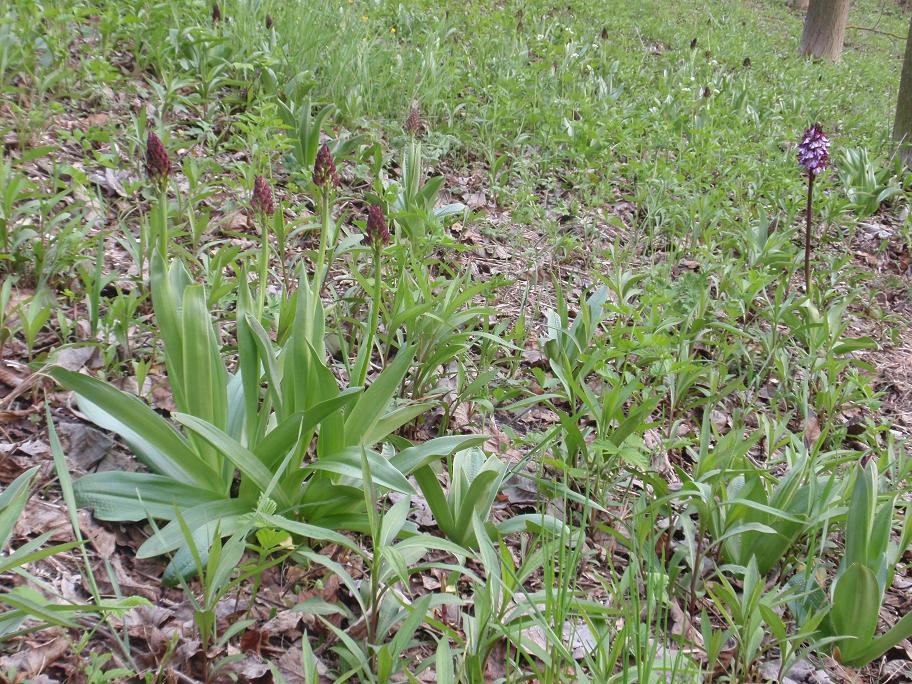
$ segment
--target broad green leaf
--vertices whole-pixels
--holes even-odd
[[[292,520],[280,515],[258,513],[255,519],[258,525],[272,527],[284,530],[293,534],[317,541],[334,543],[354,551],[361,550],[353,542],[343,535],[331,529],[315,525]]]
[[[333,398],[319,403],[307,410],[297,412],[289,416],[272,429],[253,451],[270,470],[274,470],[295,444],[301,434],[305,434],[316,428],[323,419],[335,411],[342,409],[353,401],[361,390],[357,388],[349,388]]]
[[[902,641],[912,637],[912,612],[908,612],[889,630],[881,636],[876,638],[868,645],[853,651],[850,655],[842,654],[840,660],[851,667],[861,667],[880,657],[895,647]]]
[[[252,315],[248,315],[244,317],[246,334],[250,335],[256,347],[258,354],[258,358],[262,365],[265,375],[267,390],[272,398],[275,409],[280,417],[286,413],[283,402],[284,398],[280,390],[282,386],[282,376],[279,371],[278,362],[271,342],[267,333],[259,322]]]
[[[750,499],[740,498],[736,498],[721,504],[724,506],[728,506],[732,507],[741,506],[759,511],[767,514],[772,517],[799,524],[805,522],[801,518],[791,515],[784,511],[761,503]]]
[[[0,552],[1,554],[9,539],[13,528],[29,498],[31,481],[38,470],[38,465],[19,475],[9,486],[0,493]]]
[[[570,528],[561,521],[551,515],[535,513],[516,515],[497,524],[496,528],[499,534],[505,535],[517,532],[523,532],[527,531],[533,533],[546,532],[557,535],[565,535],[568,543],[572,541]]]
[[[225,485],[218,473],[201,460],[186,440],[163,418],[137,398],[97,379],[58,367],[52,367],[47,373],[65,388],[74,392],[80,397],[80,409],[98,426],[116,433],[128,443],[140,459],[152,470],[180,482],[194,483],[200,486],[217,491],[224,491]]]
[[[488,439],[488,435],[450,435],[429,440],[421,444],[404,449],[389,459],[390,463],[404,474],[408,474],[441,458],[449,456],[455,452],[474,446],[480,446]]]
[[[191,285],[185,288],[181,313],[182,331],[182,354],[184,362],[183,374],[179,380],[169,375],[172,385],[177,381],[181,382],[185,401],[183,406],[178,404],[179,410],[204,421],[221,430],[225,430],[227,419],[227,375],[221,359],[217,336],[213,328],[206,302],[205,291],[201,285]],[[228,474],[216,448],[196,439],[197,449],[215,471]]]
[[[371,430],[363,439],[363,445],[368,446],[373,445],[383,440],[403,426],[411,422],[417,417],[426,413],[433,404],[429,402],[414,404],[407,404],[394,409],[383,415],[375,424]]]
[[[180,313],[179,309],[182,302],[185,288],[191,284],[191,279],[181,261],[178,260],[169,265],[165,263],[163,256],[156,250],[152,256],[150,277],[152,301],[159,332],[164,343],[167,370],[169,378],[183,378],[184,365]],[[179,382],[174,382],[172,388],[176,406],[186,406],[186,399],[183,394],[184,386]]]
[[[133,472],[108,471],[86,475],[74,482],[73,486],[76,502],[81,507],[94,509],[96,517],[101,520],[122,521],[141,521],[147,518],[171,520],[174,516],[175,507],[189,507],[222,500],[223,496],[217,492],[177,481],[169,477],[149,473]]]
[[[210,536],[217,530],[222,537],[233,535],[246,521],[245,516],[249,516],[256,506],[256,502],[246,499],[236,498],[204,503],[191,507],[181,506],[180,514],[188,529],[195,535],[205,532]],[[187,542],[179,522],[172,513],[172,520],[141,545],[136,554],[138,558],[152,557],[176,550]],[[209,549],[198,549],[202,552]]]
[[[856,478],[848,514],[846,533],[846,542],[844,561],[845,567],[855,563],[867,564],[868,556],[867,551],[875,513],[876,499],[877,495],[875,481],[876,466],[872,461],[865,468],[857,467]]]
[[[259,352],[255,338],[247,319],[254,306],[251,297],[247,281],[247,271],[242,268],[239,276],[236,327],[236,335],[238,350],[238,369],[237,374],[240,378],[243,397],[243,425],[248,445],[257,443],[259,439],[257,432],[257,412],[260,397],[261,367]],[[233,422],[229,415],[229,426]],[[263,366],[268,362],[264,359]]]
[[[307,466],[305,470],[331,472],[358,480],[362,480],[361,460],[361,449],[352,447],[326,456],[322,456],[315,462]],[[385,488],[407,494],[415,494],[414,489],[402,473],[392,466],[390,462],[372,450],[366,450],[371,472],[371,476],[376,484]]]
[[[878,615],[880,608],[880,594],[877,582],[873,573],[861,563],[852,563],[837,579],[833,593],[830,617],[834,635],[848,637],[839,642],[839,658],[845,662],[851,661],[866,649],[871,643],[876,629]]]
[[[347,442],[349,446],[360,445],[370,446],[367,440],[371,436],[373,429],[387,411],[390,402],[395,395],[410,367],[414,354],[414,348],[400,350],[395,358],[378,376],[352,407],[346,418],[344,428]]]
[[[194,416],[180,413],[174,413],[173,418],[203,438],[225,457],[258,487],[261,492],[266,492],[272,479],[272,473],[255,454],[233,439],[223,431],[207,422]],[[285,496],[284,492],[274,490],[275,494],[280,505],[286,506],[290,503]]]
[[[454,516],[442,487],[436,475],[429,465],[424,465],[414,470],[413,474],[434,517],[440,530],[452,539],[458,541],[462,541],[462,536],[456,529]]]
[[[452,502],[456,515],[456,529],[468,532],[471,528],[473,517],[478,517],[482,522],[486,521],[490,511],[490,505],[486,503],[492,500],[496,492],[492,492],[495,483],[500,481],[501,473],[494,470],[484,470],[475,477],[468,489],[462,497]],[[465,544],[468,539],[464,537],[460,541]]]
[[[417,534],[408,537],[396,543],[396,547],[401,553],[405,553],[413,547],[422,550],[426,553],[431,550],[437,550],[444,551],[453,555],[461,562],[470,554],[466,548],[446,539],[426,534]]]
[[[726,532],[715,539],[710,547],[710,549],[720,544],[729,538],[749,532],[754,532],[766,534],[777,534],[776,530],[769,526],[761,523],[752,522],[737,525],[725,531]]]

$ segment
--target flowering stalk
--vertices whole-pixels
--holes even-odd
[[[384,213],[381,207],[377,205],[371,205],[368,214],[366,235],[372,249],[373,257],[373,277],[369,319],[365,338],[360,347],[352,376],[353,386],[363,386],[365,382],[373,347],[374,340],[379,324],[379,313],[382,297],[382,255],[384,247],[389,241],[389,233]]]
[[[412,208],[413,202],[418,193],[421,179],[421,144],[418,138],[421,127],[421,121],[420,112],[417,106],[413,106],[405,122],[404,129],[408,136],[408,142],[404,156],[404,203],[407,210]]]
[[[269,249],[268,228],[269,219],[274,213],[274,204],[272,190],[268,182],[263,176],[256,176],[251,201],[251,206],[257,215],[260,223],[261,245],[258,267],[258,284],[257,317],[261,319],[265,308],[265,298],[267,285]],[[284,276],[284,260],[281,258],[283,269]]]
[[[150,130],[147,137],[145,164],[147,174],[152,182],[158,187],[159,199],[157,208],[153,215],[155,230],[159,240],[159,248],[162,258],[166,259],[168,243],[168,207],[167,190],[170,176],[172,172],[172,164],[166,148],[157,134]]]
[[[316,157],[313,175],[313,181],[320,193],[321,207],[320,245],[315,266],[314,281],[314,296],[319,298],[325,278],[325,263],[329,232],[331,228],[331,217],[332,195],[333,189],[339,185],[339,180],[333,158],[328,147],[324,142]]]
[[[806,288],[806,293],[810,294],[811,271],[810,264],[811,242],[812,214],[812,208],[813,190],[815,175],[808,175],[807,196],[805,223],[805,244],[804,269]]]
[[[806,212],[805,241],[805,256],[804,265],[806,289],[806,293],[810,295],[811,283],[810,256],[811,246],[812,210],[813,190],[815,178],[826,169],[829,163],[828,149],[830,144],[820,125],[815,123],[814,125],[805,130],[798,148],[798,162],[804,169],[807,175],[808,182]]]

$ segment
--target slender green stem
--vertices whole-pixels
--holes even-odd
[[[808,185],[806,213],[805,250],[805,261],[804,265],[806,289],[806,294],[810,297],[811,285],[810,254],[811,250],[812,207],[813,187],[815,178],[813,174],[809,174],[808,179]]]
[[[323,188],[321,192],[321,227],[320,244],[314,271],[314,296],[319,298],[325,279],[325,264],[328,236],[331,218],[330,214],[331,210],[331,200],[329,188]]]
[[[167,181],[161,182],[159,205],[159,224],[158,228],[159,248],[163,261],[167,262],[168,246],[168,210]]]
[[[257,311],[257,318],[262,320],[264,312],[267,283],[269,248],[269,236],[267,228],[267,219],[265,214],[260,213],[261,233],[261,246],[258,263],[258,288]]]
[[[284,287],[285,295],[290,292],[290,288],[286,260],[287,254],[284,218],[281,214],[282,210],[279,208],[274,218],[277,222],[275,228],[277,257],[279,261]]]
[[[365,337],[359,351],[355,369],[354,386],[364,386],[368,369],[370,365],[373,343],[379,324],[380,301],[382,296],[382,244],[375,243],[373,249],[373,259],[374,269],[372,294],[371,298],[369,320]]]

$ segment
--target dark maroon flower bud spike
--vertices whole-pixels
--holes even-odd
[[[366,232],[368,243],[378,249],[389,242],[390,236],[387,223],[382,207],[378,205],[371,205],[368,210],[368,214]]]
[[[256,176],[254,183],[251,201],[251,206],[255,211],[260,212],[268,216],[273,216],[275,209],[272,189],[266,179],[262,176]]]
[[[164,145],[159,137],[153,131],[149,131],[147,139],[146,154],[145,162],[147,173],[152,180],[157,182],[163,187],[166,185],[172,171],[172,167],[169,155]]]
[[[338,187],[340,184],[334,161],[328,146],[324,143],[320,148],[316,156],[313,174],[313,181],[315,185],[321,188]]]
[[[406,132],[411,135],[416,135],[420,132],[421,124],[421,118],[420,111],[417,106],[413,106],[411,109],[404,126]]]
[[[801,141],[798,146],[797,158],[800,166],[805,170],[807,177],[807,192],[805,242],[805,261],[804,265],[806,292],[810,297],[811,283],[811,271],[810,267],[813,189],[815,178],[829,166],[829,157],[828,153],[830,142],[819,123],[815,124],[804,131]]]
[[[222,16],[220,8],[217,2],[212,4],[212,9],[211,16],[213,25],[217,24],[222,21]]]
[[[265,20],[265,26],[267,30],[271,30],[273,27],[273,19],[271,15],[266,15]]]

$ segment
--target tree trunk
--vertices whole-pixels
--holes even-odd
[[[800,50],[801,55],[826,59],[832,62],[838,62],[841,57],[845,33],[848,21],[849,6],[850,0],[810,0],[808,11],[805,21]]]
[[[899,145],[900,154],[906,166],[912,168],[912,21],[910,21],[910,29],[905,51],[893,131],[893,138]]]

